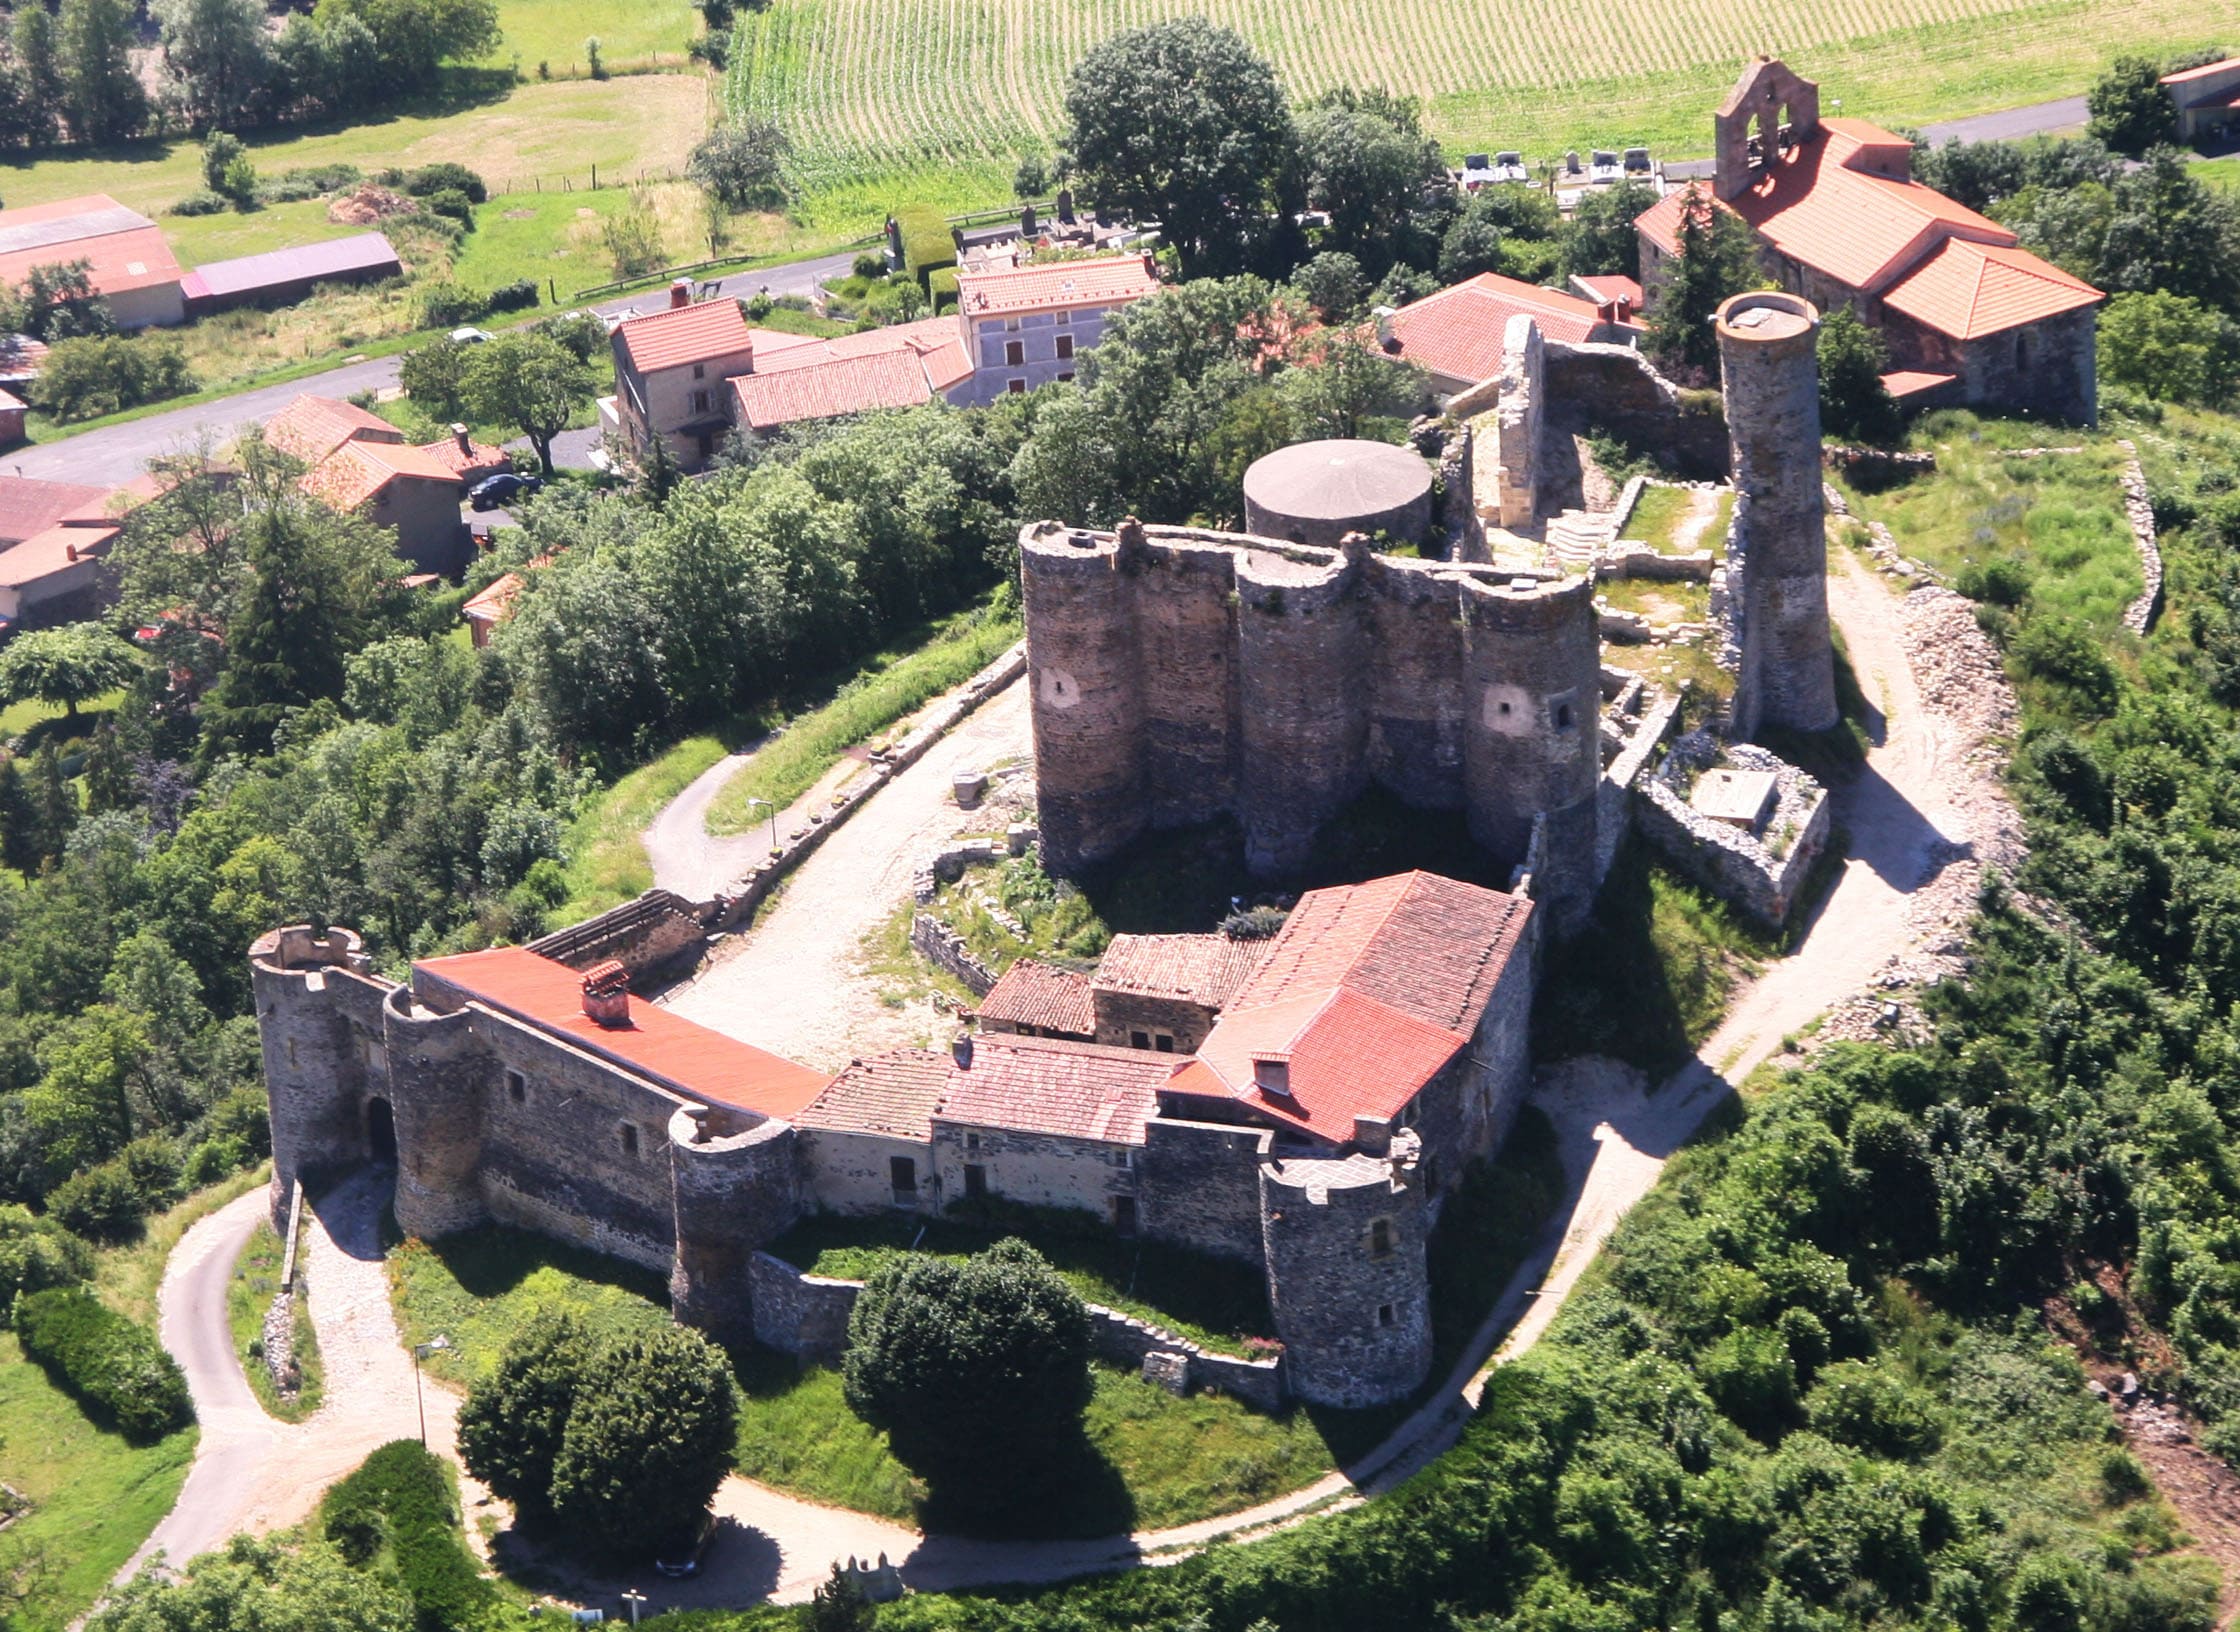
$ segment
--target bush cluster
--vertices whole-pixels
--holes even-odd
[[[433,328],[450,328],[469,323],[486,314],[491,300],[483,293],[444,279],[424,285],[420,292],[421,318],[423,326]]]
[[[54,345],[32,390],[33,400],[59,420],[72,421],[97,417],[191,392],[197,383],[179,346],[173,341],[115,335],[102,335],[62,340]]]
[[[532,308],[539,304],[539,293],[536,281],[531,278],[523,278],[493,289],[487,298],[488,310],[495,312],[507,312]]]
[[[442,1632],[475,1624],[495,1600],[495,1589],[479,1572],[462,1539],[453,1491],[441,1461],[414,1440],[395,1440],[374,1451],[360,1467],[330,1490],[321,1508],[322,1532],[351,1565],[369,1563],[387,1542],[399,1578],[412,1600],[421,1632]]]
[[[14,1307],[14,1325],[24,1351],[93,1414],[111,1420],[128,1438],[151,1441],[194,1421],[184,1375],[151,1332],[115,1312],[80,1288],[59,1288],[19,1295]]]

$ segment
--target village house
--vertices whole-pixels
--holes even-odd
[[[34,268],[85,261],[91,290],[106,301],[119,329],[179,324],[186,318],[181,271],[162,232],[150,220],[102,193],[37,205],[0,210],[0,281],[17,288],[26,282]]]
[[[144,476],[129,488],[112,490],[101,487],[0,475],[0,635],[90,617],[105,605],[98,564],[121,534],[124,514],[154,479]]]
[[[2159,83],[2171,97],[2177,117],[2180,142],[2199,145],[2240,131],[2240,55],[2163,76]]]
[[[1612,291],[1606,298],[1588,299],[1493,273],[1484,273],[1393,311],[1379,313],[1377,334],[1386,353],[1424,368],[1435,398],[1446,399],[1500,373],[1508,321],[1520,315],[1532,319],[1545,337],[1573,343],[1636,343],[1641,331],[1633,316],[1639,292]]]
[[[1686,211],[1717,208],[1751,227],[1770,277],[1826,312],[1846,305],[1882,333],[1894,368],[1885,380],[1893,394],[1923,405],[1986,406],[2089,424],[2096,416],[2095,342],[2098,290],[2021,248],[2015,233],[1910,178],[1911,142],[1860,120],[1819,115],[1818,87],[1771,58],[1753,62],[1715,118],[1715,177],[1708,195],[1697,185],[1668,194],[1637,220],[1643,286],[1652,305],[1678,251]]]
[[[358,513],[375,524],[396,530],[396,553],[423,571],[455,578],[471,556],[471,541],[459,509],[468,486],[511,463],[502,449],[473,441],[465,425],[453,425],[445,438],[423,445],[408,445],[401,430],[376,414],[347,402],[304,394],[295,399],[264,427],[267,444],[306,465],[303,489],[336,510]]]

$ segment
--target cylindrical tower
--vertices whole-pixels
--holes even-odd
[[[1247,469],[1242,484],[1247,532],[1308,545],[1337,547],[1348,533],[1384,533],[1401,542],[1419,543],[1429,531],[1432,505],[1432,472],[1425,460],[1407,447],[1362,440],[1329,439],[1292,445],[1263,456]]]
[[[1051,522],[1025,528],[1020,541],[1023,600],[1029,637],[1029,676],[1043,865],[1054,873],[1066,873],[1114,854],[1142,830],[1146,817],[1142,767],[1143,751],[1132,575],[1124,560],[1128,537],[1141,538],[1131,521],[1118,537],[1071,531]]]
[[[747,1127],[747,1118],[719,1107],[688,1106],[675,1112],[668,1126],[675,1210],[675,1251],[670,1280],[674,1317],[728,1341],[753,1337],[750,1264],[753,1254],[790,1227],[800,1210],[794,1129],[789,1122],[767,1117]]]
[[[1504,582],[1473,574],[1462,586],[1465,656],[1464,770],[1468,824],[1474,839],[1514,866],[1526,861],[1536,818],[1543,830],[1532,894],[1551,911],[1556,929],[1567,934],[1581,926],[1592,907],[1596,848],[1596,793],[1600,772],[1600,647],[1590,579],[1582,577],[1546,582],[1522,577]]]
[[[327,987],[328,970],[362,965],[361,939],[351,930],[335,926],[322,933],[302,924],[267,932],[250,950],[253,991],[264,1067],[273,1160],[270,1204],[276,1227],[284,1232],[288,1199],[295,1184],[317,1181],[369,1156],[363,1108],[368,1086],[364,1064]]]
[[[1362,554],[1299,558],[1265,548],[1240,551],[1237,564],[1241,757],[1238,808],[1247,866],[1257,876],[1282,876],[1305,865],[1317,830],[1364,790],[1368,721],[1365,610],[1356,592]]]
[[[474,1035],[474,1015],[467,1008],[443,1015],[417,1005],[408,985],[391,991],[384,1005],[384,1032],[394,1097],[386,1109],[393,1122],[398,1168],[394,1199],[395,1220],[407,1235],[430,1239],[489,1222],[479,1184],[485,1117],[486,1078],[493,1068],[483,1045]]]
[[[1142,704],[1148,822],[1153,827],[1183,827],[1213,820],[1233,809],[1238,771],[1235,553],[1221,544],[1163,537],[1152,540],[1130,560],[1137,574],[1132,608],[1139,647],[1138,685]]]
[[[1733,616],[1739,619],[1740,664],[1732,724],[1734,735],[1748,736],[1769,725],[1816,732],[1838,723],[1825,577],[1827,570],[1816,347],[1821,319],[1811,302],[1780,291],[1737,295],[1720,306],[1716,320],[1736,497],[1730,535]]]
[[[1405,803],[1416,808],[1453,810],[1463,804],[1463,648],[1454,578],[1426,563],[1403,563],[1372,555],[1366,563],[1364,575],[1373,661],[1370,671],[1372,693],[1368,752],[1370,775]]]
[[[1284,1343],[1286,1388],[1311,1404],[1360,1409],[1405,1398],[1422,1383],[1430,1368],[1431,1338],[1425,1223],[1412,1133],[1396,1137],[1393,1155],[1271,1160],[1260,1167],[1261,1207],[1270,1302],[1277,1333]]]

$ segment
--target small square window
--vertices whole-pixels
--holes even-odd
[[[1073,371],[1069,370],[1058,374],[1056,378],[1061,383],[1071,383],[1075,380],[1075,375]]]
[[[1170,1034],[1159,1033],[1153,1038],[1155,1051],[1172,1054],[1175,1050],[1175,1040]]]
[[[1056,338],[1055,344],[1057,357],[1062,360],[1072,359],[1074,352],[1074,340],[1070,334],[1061,333]]]
[[[1147,1049],[1151,1046],[1149,1034],[1145,1031],[1137,1030],[1130,1033],[1130,1046],[1137,1049]]]
[[[508,1068],[505,1072],[505,1080],[508,1097],[513,1104],[524,1104],[526,1099],[526,1079],[523,1073]]]
[[[1027,386],[1023,378],[1013,378],[1007,382],[1007,393],[1015,395],[1021,395],[1026,394]]]
[[[633,1124],[626,1123],[620,1126],[620,1140],[622,1149],[625,1155],[635,1157],[640,1153],[639,1129]]]
[[[981,1136],[976,1132],[967,1132],[965,1146],[968,1153],[977,1153],[981,1147]]]
[[[1005,362],[1007,366],[1014,367],[1023,366],[1024,360],[1023,341],[1007,341],[1005,347]]]
[[[696,381],[703,380],[706,376],[706,363],[696,362],[693,366],[692,378]]]
[[[1378,1309],[1378,1325],[1382,1328],[1390,1328],[1396,1324],[1396,1313],[1395,1306],[1389,1303],[1380,1305]]]

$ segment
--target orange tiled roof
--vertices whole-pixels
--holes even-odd
[[[356,439],[399,445],[405,440],[401,430],[375,414],[344,401],[307,394],[296,397],[264,427],[266,443],[295,458],[314,466],[343,444]]]
[[[1881,375],[1882,386],[1895,398],[1901,399],[1935,390],[1956,382],[1956,375],[1927,371],[1897,370]]]
[[[59,573],[80,562],[104,556],[121,533],[119,526],[93,527],[78,525],[60,525],[47,528],[0,550],[0,588],[21,589]]]
[[[106,488],[0,474],[0,543],[20,543],[47,529],[82,515],[90,507],[101,507],[109,492]]]
[[[795,1119],[805,1128],[880,1135],[922,1141],[931,1139],[931,1116],[940,1104],[947,1087],[953,1060],[946,1052],[906,1047],[852,1062]]]
[[[663,310],[624,321],[614,330],[614,338],[632,367],[641,374],[751,351],[755,342],[736,299],[721,298]]]
[[[103,193],[0,211],[0,280],[13,284],[24,281],[33,267],[89,261],[89,281],[96,292],[106,296],[180,281],[181,271],[162,232],[152,222]]]
[[[2100,291],[2021,248],[1950,239],[1882,291],[1883,304],[1935,330],[1962,340],[1975,339],[2097,303]]]
[[[1142,1144],[1144,1123],[1157,1111],[1157,1094],[1184,1062],[1175,1055],[1060,1040],[975,1033],[970,1068],[951,1067],[942,1104],[932,1112],[932,1120],[1127,1144]]]
[[[343,443],[303,477],[303,488],[337,511],[355,510],[393,482],[400,479],[436,481],[456,486],[461,478],[452,468],[416,447],[354,440]]]
[[[916,353],[905,349],[831,360],[767,373],[740,374],[731,380],[739,424],[761,431],[800,421],[829,418],[874,410],[916,406],[932,400],[933,392],[923,363]]]
[[[1058,262],[959,274],[959,311],[969,317],[1129,303],[1156,292],[1161,285],[1148,257],[1133,254],[1091,260]]]
[[[1394,311],[1387,324],[1400,356],[1446,378],[1478,382],[1492,377],[1500,371],[1504,333],[1510,318],[1521,315],[1532,318],[1546,338],[1578,343],[1587,342],[1603,323],[1596,306],[1587,300],[1492,273],[1485,273]]]
[[[496,579],[462,605],[461,616],[468,621],[498,624],[511,615],[514,605],[525,586],[525,579],[521,574],[509,572]]]
[[[1240,940],[1217,934],[1132,935],[1114,935],[1100,961],[1093,983],[1096,988],[1193,1002],[1214,1010],[1223,1007],[1259,964],[1273,943],[1266,940]]]
[[[1587,297],[1602,304],[1622,300],[1638,309],[1643,300],[1643,291],[1637,279],[1622,275],[1602,275],[1598,276],[1577,276],[1572,281],[1587,290]]]
[[[976,1011],[982,1024],[992,1021],[1092,1039],[1095,1029],[1091,981],[1080,973],[1024,957],[1014,962],[981,1000]]]
[[[935,392],[945,392],[973,373],[956,318],[936,317],[829,338],[783,335],[757,329],[753,370],[757,375],[906,350],[922,359],[929,385]]]
[[[1356,1115],[1394,1117],[1468,1042],[1534,910],[1528,900],[1418,871],[1348,887],[1308,892],[1214,1027],[1190,1071],[1168,1086],[1171,1092],[1209,1094],[1245,1102],[1263,1116],[1335,1143],[1351,1138]],[[1287,1055],[1288,1094],[1272,1094],[1254,1085],[1254,1057],[1268,1054]]]
[[[456,438],[447,436],[418,446],[418,451],[425,454],[463,480],[472,476],[499,471],[510,467],[510,458],[502,447],[470,441],[463,449]]]
[[[618,1027],[601,1026],[582,1012],[583,972],[517,946],[418,961],[412,970],[415,992],[425,991],[424,980],[446,986],[466,998],[508,1014],[694,1100],[740,1107],[772,1117],[792,1117],[813,1101],[830,1081],[824,1074],[719,1033],[634,997],[627,998],[628,1024]]]
[[[2158,81],[2163,85],[2175,85],[2188,83],[2240,67],[2240,57],[2233,57],[2163,76]]]

